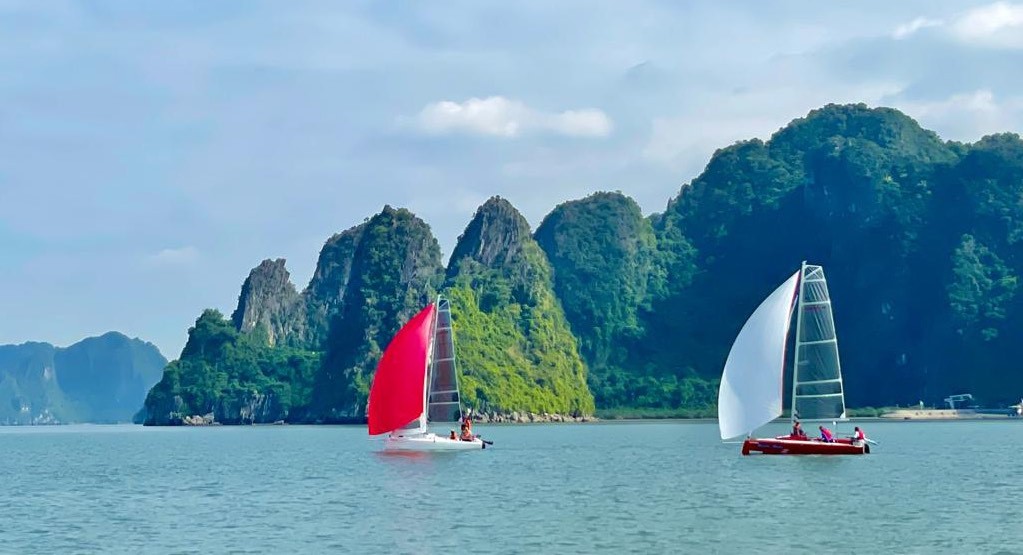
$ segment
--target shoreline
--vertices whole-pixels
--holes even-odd
[[[715,423],[718,419],[712,416],[652,415],[645,416],[637,415],[615,416],[611,415],[574,417],[557,414],[513,413],[505,415],[478,415],[473,424],[485,425],[575,424],[675,422],[698,423]],[[313,421],[237,422],[225,423],[212,420],[211,415],[182,418],[179,422],[164,424],[144,424],[133,422],[82,422],[14,423],[0,423],[2,428],[29,427],[95,426],[117,426],[132,425],[163,428],[174,427],[201,427],[288,426],[367,426],[365,418],[340,419],[333,421]],[[966,409],[895,409],[879,415],[861,416],[851,416],[845,420],[851,422],[892,422],[989,421],[1023,420],[1020,416],[1010,412],[989,412]],[[788,418],[783,416],[771,422],[776,423],[788,422]]]

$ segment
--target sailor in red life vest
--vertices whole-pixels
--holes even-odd
[[[835,442],[831,431],[823,426],[818,426],[821,433],[821,440],[828,443]]]
[[[853,441],[867,441],[864,433],[858,426],[854,427],[854,432],[852,438]]]

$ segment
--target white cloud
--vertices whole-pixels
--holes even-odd
[[[952,33],[962,41],[972,43],[995,47],[1010,48],[1023,48],[1023,4],[1014,4],[1006,2],[997,2],[992,4],[968,11],[958,18],[952,26]]]
[[[892,37],[897,40],[905,39],[926,28],[941,27],[946,30],[946,35],[960,42],[980,46],[1012,49],[1023,48],[1023,5],[1000,1],[962,12],[948,21],[921,16],[897,27],[892,33]]]
[[[701,108],[678,117],[656,117],[651,122],[650,135],[642,151],[642,156],[649,161],[668,167],[687,179],[697,176],[707,164],[716,149],[727,147],[735,142],[756,138],[764,140],[796,118],[803,117],[811,110],[831,102],[840,104],[863,102],[873,106],[882,105],[881,99],[892,97],[903,90],[905,86],[895,82],[867,82],[838,86],[825,82],[804,81],[804,87],[793,87],[789,84],[776,85],[768,81],[749,90],[715,97],[713,101],[697,99],[695,104]]]
[[[482,98],[471,98],[463,102],[458,102],[446,100],[429,104],[422,109],[416,119],[418,127],[427,133],[436,134],[462,133],[512,138],[532,132],[546,132],[573,137],[607,137],[612,129],[612,122],[605,113],[597,109],[581,109],[552,113],[536,110],[519,101],[497,96]]]
[[[169,248],[163,249],[156,253],[147,256],[147,260],[150,264],[160,266],[177,266],[190,264],[198,260],[199,256],[199,250],[193,246],[186,246],[178,248]]]
[[[944,116],[953,112],[968,112],[978,114],[990,114],[999,111],[991,90],[983,89],[972,92],[953,95],[944,100],[911,104],[916,115],[922,118],[937,116]]]
[[[937,131],[943,138],[972,142],[985,135],[1009,130],[1019,125],[1023,119],[1023,100],[1018,97],[998,98],[990,89],[980,89],[975,91],[955,94],[944,99],[928,101],[903,101],[895,100],[892,104],[916,119],[925,127]]]
[[[923,17],[918,17],[908,23],[903,24],[897,27],[893,33],[893,38],[900,40],[909,36],[924,28],[941,26],[944,22],[940,20]]]

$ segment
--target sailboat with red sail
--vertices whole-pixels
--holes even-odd
[[[404,325],[392,339],[382,355],[370,389],[368,408],[368,431],[371,436],[387,434],[385,449],[425,451],[482,449],[489,443],[476,436],[464,439],[459,436],[439,435],[430,431],[429,424],[464,422],[459,392],[450,304],[446,298],[438,297],[437,301],[428,305]]]
[[[748,319],[736,338],[726,360],[719,391],[718,417],[721,439],[728,439],[746,435],[742,448],[742,455],[754,453],[782,455],[809,454],[838,455],[866,454],[870,452],[869,439],[835,439],[828,441],[808,438],[804,435],[789,435],[770,438],[756,438],[751,435],[754,430],[781,416],[786,348],[792,314],[797,313],[793,365],[791,412],[793,421],[833,421],[846,420],[843,383],[830,295],[822,266],[804,264],[801,268],[769,295]]]

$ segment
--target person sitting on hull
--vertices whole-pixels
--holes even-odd
[[[791,435],[792,438],[797,439],[806,439],[807,437],[806,433],[802,428],[800,423],[797,419],[793,424]]]
[[[461,426],[461,433],[459,438],[463,441],[473,441],[474,438],[468,424],[464,423]]]
[[[450,434],[448,439],[452,440],[456,440],[457,438],[455,430],[451,429],[453,430],[450,430]]]
[[[858,425],[854,429],[853,435],[851,439],[855,442],[865,442],[866,440],[865,434]]]
[[[828,443],[834,442],[834,438],[832,432],[826,428],[822,424],[819,428],[821,435],[821,441]]]

